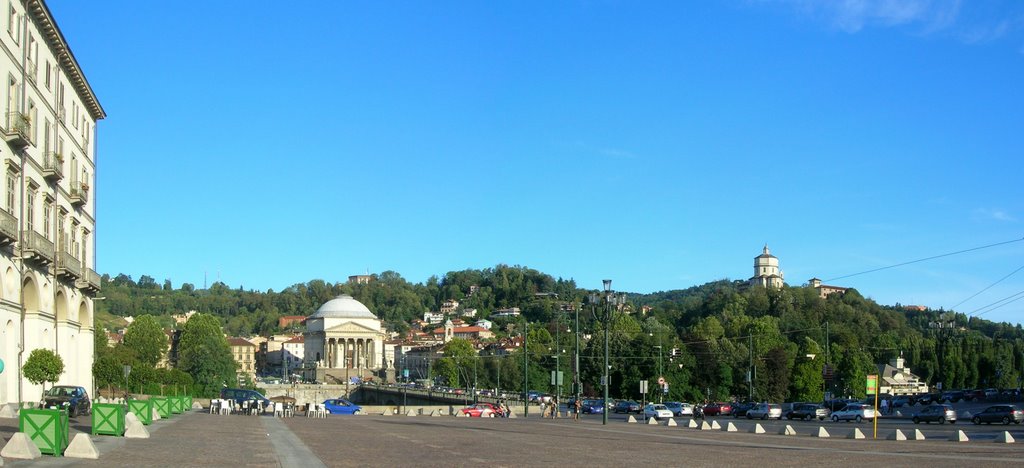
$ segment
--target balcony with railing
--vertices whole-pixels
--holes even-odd
[[[89,268],[82,268],[82,277],[76,281],[76,286],[88,294],[94,294],[99,292],[101,285],[101,277],[97,272]]]
[[[53,151],[48,151],[44,153],[43,168],[42,173],[44,178],[49,181],[54,182],[60,181],[63,177],[63,158],[60,153]]]
[[[70,191],[69,198],[72,204],[76,206],[85,205],[88,201],[88,197],[89,185],[85,183],[73,182]]]
[[[21,148],[32,144],[32,123],[27,115],[17,111],[7,113],[3,135],[5,140],[13,146]]]
[[[81,262],[71,254],[67,252],[62,251],[57,253],[56,270],[57,277],[74,280],[82,277]]]
[[[21,247],[22,255],[26,261],[32,261],[44,265],[52,263],[54,259],[54,246],[53,242],[47,239],[41,234],[33,230],[22,231],[21,242]]]
[[[6,245],[17,241],[18,227],[18,223],[16,217],[4,210],[0,210],[0,245]]]

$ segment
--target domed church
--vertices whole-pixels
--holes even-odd
[[[304,359],[308,373],[305,377],[326,383],[339,383],[348,381],[353,377],[363,378],[372,375],[382,367],[384,334],[381,321],[363,304],[348,295],[342,295],[325,303],[311,316],[306,320]]]

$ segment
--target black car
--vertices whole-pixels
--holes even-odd
[[[732,414],[734,418],[738,418],[741,416],[746,416],[749,410],[756,406],[756,403],[750,402],[743,403],[738,403],[732,406]]]
[[[67,409],[69,417],[91,413],[91,401],[87,392],[84,387],[78,386],[59,385],[51,388],[45,392],[43,400],[43,407],[48,408]]]
[[[811,404],[797,404],[788,412],[784,415],[787,419],[810,420],[814,419],[823,420],[827,419],[831,412],[825,407],[821,405]]]
[[[641,408],[639,403],[631,400],[619,400],[615,405],[613,409],[614,413],[641,413]]]
[[[957,391],[948,391],[943,393],[941,397],[942,401],[953,403],[958,402],[965,399],[965,393],[961,390]]]
[[[921,394],[916,397],[916,403],[923,405],[928,405],[940,403],[942,400],[942,394]]]
[[[976,414],[972,418],[972,422],[975,424],[999,422],[1005,424],[1012,422],[1019,425],[1024,419],[1024,412],[1013,405],[995,405],[987,408],[981,412]]]

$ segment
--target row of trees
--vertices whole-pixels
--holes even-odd
[[[236,365],[218,319],[209,314],[194,314],[182,327],[178,348],[177,367],[159,366],[162,361],[166,364],[169,338],[157,319],[151,315],[141,315],[130,324],[125,332],[122,342],[112,347],[107,346],[105,333],[96,333],[96,355],[93,371],[97,387],[153,394],[187,394],[197,396],[216,396],[223,386],[237,386]],[[125,366],[131,366],[130,372],[125,376]]]
[[[741,282],[719,281],[683,290],[629,295],[627,306],[615,310],[606,324],[602,307],[585,303],[590,291],[577,288],[572,280],[557,279],[529,268],[499,265],[494,268],[453,272],[413,285],[394,272],[383,272],[368,284],[328,283],[318,279],[274,293],[230,289],[218,282],[206,291],[187,285],[175,290],[165,281],[162,287],[147,277],[137,283],[122,274],[104,284],[102,308],[115,315],[154,314],[148,327],[171,324],[170,315],[197,310],[207,336],[222,322],[228,335],[268,334],[277,331],[277,318],[282,315],[309,315],[322,303],[342,293],[352,295],[382,318],[390,330],[403,331],[426,310],[438,310],[442,301],[453,298],[485,317],[499,308],[518,307],[524,312],[521,320],[496,320],[498,338],[521,335],[527,326],[529,347],[504,356],[476,356],[472,347],[453,341],[442,360],[433,363],[432,374],[454,385],[522,389],[524,374],[536,389],[549,391],[550,370],[565,371],[568,393],[575,345],[575,310],[580,304],[580,378],[584,392],[597,395],[604,359],[604,329],[608,326],[612,393],[616,396],[639,398],[639,380],[650,380],[651,398],[658,389],[652,382],[663,375],[669,383],[669,398],[687,400],[741,398],[818,401],[826,391],[839,395],[862,396],[865,374],[877,372],[879,366],[902,354],[913,370],[932,385],[942,383],[945,388],[1018,387],[1024,374],[1024,332],[1018,324],[994,323],[950,311],[914,310],[880,305],[851,290],[821,298],[816,290],[808,287],[752,288]],[[178,368],[206,392],[233,375],[226,362],[197,364],[183,349]],[[153,354],[125,336],[125,343],[133,352],[111,350],[122,361],[151,362]],[[181,342],[202,350],[199,357],[226,347],[222,339],[183,337]],[[107,359],[107,381],[117,382]],[[178,377],[160,376],[161,383]]]

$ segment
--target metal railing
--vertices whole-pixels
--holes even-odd
[[[94,289],[99,290],[101,285],[101,277],[95,270],[91,269],[85,269],[85,275],[88,285]]]
[[[10,137],[16,137],[28,143],[32,143],[32,123],[27,115],[18,111],[7,112],[6,126],[5,128],[6,134]]]
[[[70,201],[74,204],[85,204],[88,200],[88,186],[84,183],[72,182],[69,195]]]
[[[8,239],[8,240],[13,241],[17,240],[18,229],[18,225],[16,217],[4,210],[0,210],[0,234]]]
[[[71,254],[67,252],[62,251],[58,253],[56,265],[59,274],[63,273],[63,274],[77,278],[81,276],[81,262]]]
[[[51,177],[58,179],[63,178],[63,158],[61,154],[55,151],[48,151],[44,153],[43,168],[44,177],[50,178]]]
[[[53,262],[54,250],[54,246],[53,242],[45,238],[44,236],[33,230],[24,230],[21,237],[22,251],[26,254],[31,254],[39,257],[49,262]]]

